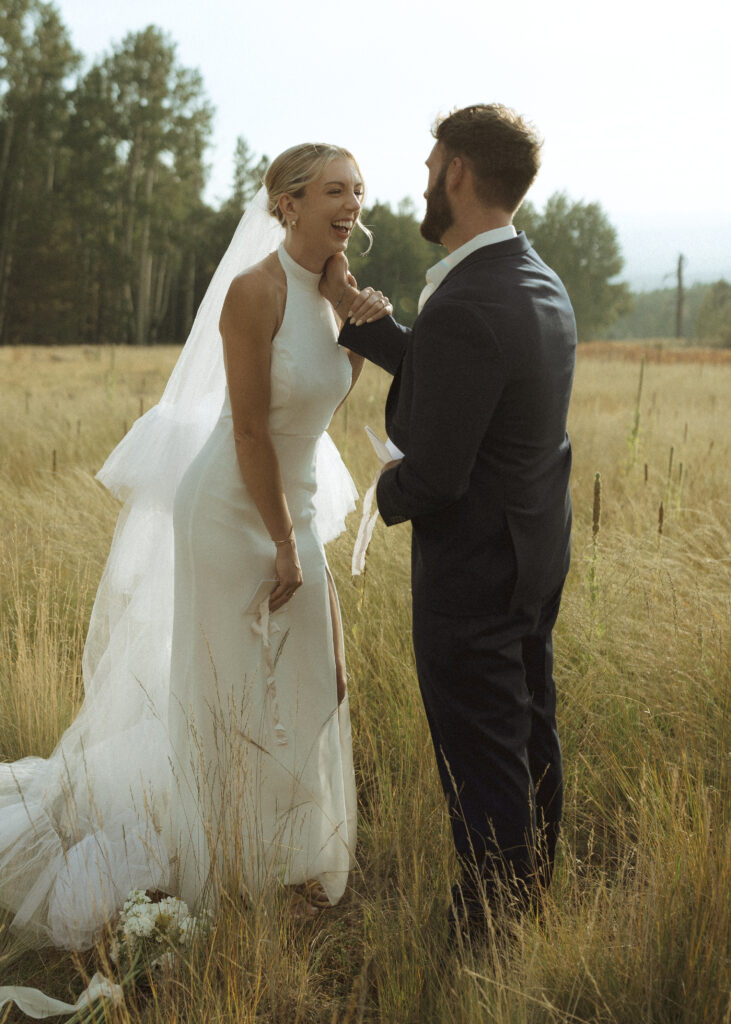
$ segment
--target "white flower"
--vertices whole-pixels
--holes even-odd
[[[188,945],[192,940],[196,932],[200,927],[199,923],[194,917],[187,917],[180,923],[179,938],[180,945]]]
[[[152,935],[155,930],[156,924],[155,918],[148,915],[137,915],[127,920],[124,930],[125,934],[133,935],[140,938],[146,938]]]
[[[159,912],[178,917],[190,917],[190,912],[188,907],[185,902],[176,897],[166,897],[157,904]]]
[[[126,912],[132,909],[133,907],[146,904],[151,904],[151,900],[143,890],[132,890],[128,895],[123,906],[123,911]]]
[[[174,952],[166,952],[152,961],[151,967],[164,972],[171,971],[174,969],[176,962],[176,958]]]

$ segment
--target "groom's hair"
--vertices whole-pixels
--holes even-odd
[[[477,196],[486,205],[499,207],[514,214],[539,171],[542,140],[534,127],[509,108],[499,104],[480,104],[460,109],[436,121],[431,133],[443,145],[449,159],[457,156],[466,160],[472,168]]]

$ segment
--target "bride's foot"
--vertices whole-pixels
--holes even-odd
[[[296,922],[307,922],[312,921],[318,917],[321,913],[320,909],[311,905],[297,892],[290,893],[288,910],[290,918]]]
[[[294,917],[299,920],[310,920],[316,918],[325,909],[331,906],[324,889],[318,881],[313,880],[290,887],[291,898],[290,905]]]

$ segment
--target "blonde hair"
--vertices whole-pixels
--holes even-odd
[[[279,207],[279,201],[284,194],[289,195],[295,198],[301,198],[305,193],[306,187],[318,178],[332,160],[338,158],[345,158],[351,161],[362,179],[362,174],[353,154],[344,148],[328,144],[304,143],[287,149],[275,158],[265,173],[263,183],[267,191],[268,199],[268,212],[286,227],[286,219]],[[372,242],[372,234],[357,217],[356,224],[369,238],[369,249]]]

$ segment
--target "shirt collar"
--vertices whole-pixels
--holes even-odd
[[[469,255],[479,248],[508,240],[517,236],[517,230],[510,224],[505,226],[483,232],[475,236],[461,246],[444,257],[436,264],[428,269],[426,273],[426,279],[429,284],[438,287],[450,271]]]

